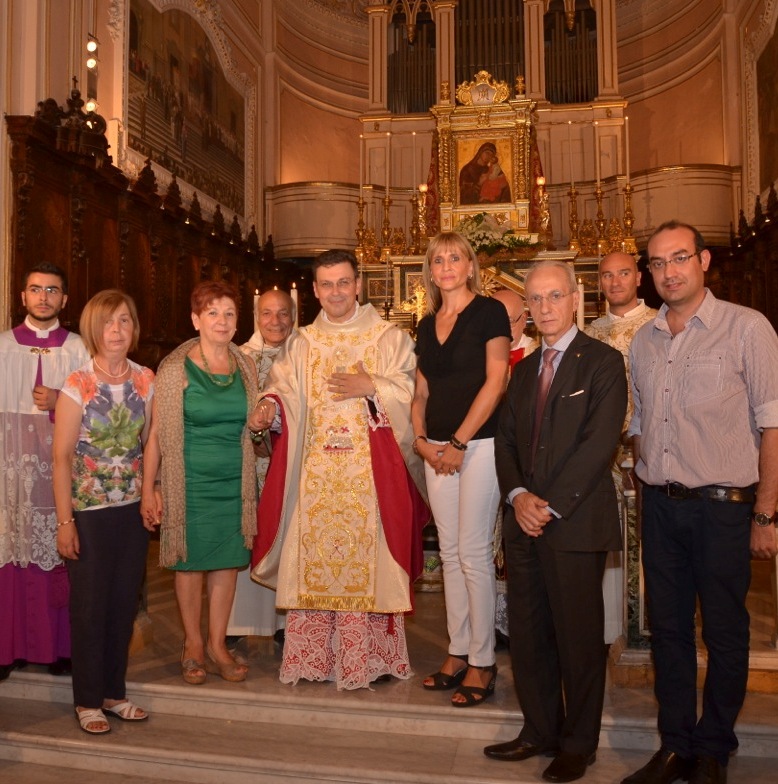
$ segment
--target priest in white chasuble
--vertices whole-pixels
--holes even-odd
[[[410,407],[414,389],[415,359],[411,337],[382,319],[371,305],[360,305],[356,298],[361,284],[355,255],[346,251],[327,251],[314,261],[314,291],[323,309],[313,323],[292,336],[270,372],[263,396],[249,422],[255,430],[270,428],[276,432],[271,463],[259,508],[252,578],[277,590],[277,607],[287,609],[287,627],[280,677],[283,682],[334,680],[340,690],[367,687],[372,681],[412,676],[404,632],[404,614],[412,609],[411,585],[422,569],[421,529],[428,519],[420,461],[413,452]]]

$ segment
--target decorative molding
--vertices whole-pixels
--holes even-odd
[[[776,18],[778,14],[778,0],[766,0],[763,13],[758,26],[751,35],[746,37],[743,44],[744,91],[745,103],[744,117],[745,132],[744,136],[745,146],[746,175],[743,185],[742,207],[747,214],[754,204],[756,196],[760,194],[759,183],[759,136],[757,78],[757,62],[763,51],[769,42],[776,27]]]
[[[329,16],[340,19],[350,24],[357,24],[360,26],[367,26],[367,14],[366,7],[373,5],[384,5],[382,1],[378,2],[369,0],[304,0],[305,4],[322,12]]]
[[[111,0],[108,10],[108,20],[107,25],[111,40],[115,43],[120,40],[123,30],[123,22],[125,18],[127,0]]]

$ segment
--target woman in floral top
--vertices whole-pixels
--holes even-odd
[[[57,549],[67,564],[71,584],[70,611],[75,712],[81,728],[92,735],[111,731],[105,713],[129,722],[147,719],[148,713],[127,700],[125,681],[129,647],[145,565],[151,523],[145,526],[140,514],[143,447],[149,429],[154,373],[128,360],[127,353],[138,346],[139,324],[135,303],[129,296],[115,289],[97,293],[86,305],[80,319],[80,333],[93,359],[68,377],[57,401],[53,451],[54,456],[53,477],[57,519]]]

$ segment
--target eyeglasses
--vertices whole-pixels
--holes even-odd
[[[669,264],[673,264],[677,266],[683,266],[693,257],[699,255],[699,251],[691,254],[678,254],[668,259],[649,259],[648,266],[652,272],[661,272]]]
[[[527,300],[531,305],[540,306],[542,302],[546,301],[552,305],[558,305],[566,297],[576,292],[569,292],[565,293],[558,291],[554,291],[546,296],[537,295],[537,294],[528,296]]]
[[[509,316],[509,323],[512,325],[517,323],[527,316],[526,311],[523,311],[522,313],[515,318],[510,318]]]
[[[55,286],[47,286],[43,287],[35,285],[32,285],[27,287],[26,291],[33,295],[39,295],[44,292],[49,295],[58,295],[62,293],[62,288]]]
[[[346,290],[355,283],[356,278],[346,278],[336,281],[321,281],[316,283],[318,289],[327,292],[331,291],[335,289],[342,290],[340,289]]]

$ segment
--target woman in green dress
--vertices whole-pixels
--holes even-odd
[[[183,679],[190,684],[204,683],[208,671],[230,681],[244,681],[248,667],[236,661],[225,647],[226,629],[233,601],[238,570],[247,567],[256,527],[256,482],[253,450],[246,422],[258,394],[256,367],[231,341],[237,326],[237,291],[224,281],[205,281],[194,289],[191,299],[193,325],[200,335],[176,348],[159,366],[151,430],[146,450],[142,510],[145,521],[161,522],[160,564],[175,570],[175,591],[185,634],[181,658]],[[205,580],[208,600],[208,633],[205,641],[201,629],[203,584]]]

